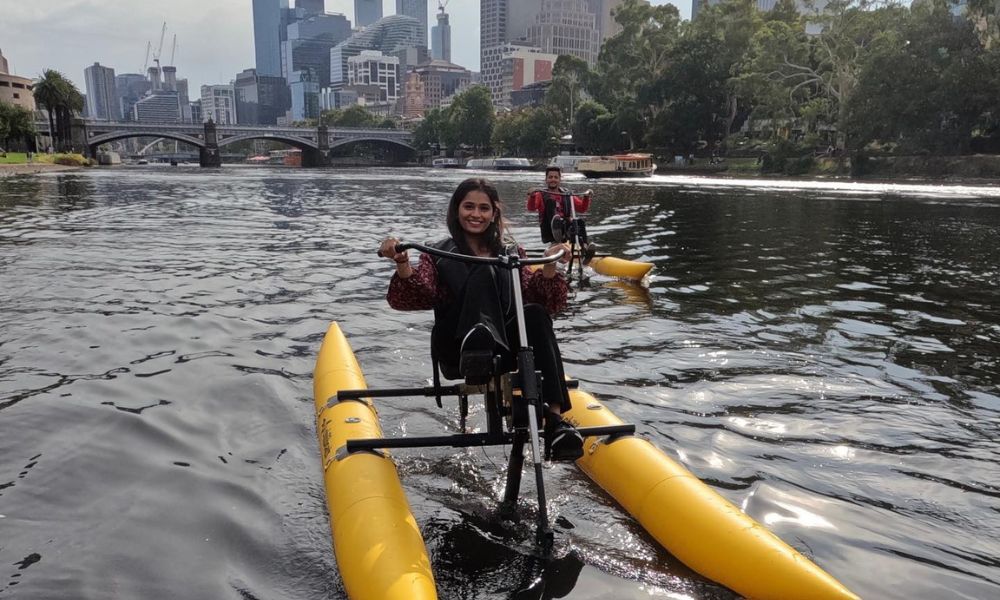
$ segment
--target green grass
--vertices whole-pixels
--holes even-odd
[[[0,164],[23,164],[27,162],[27,157],[26,153],[19,153],[9,152],[4,156],[0,155]]]

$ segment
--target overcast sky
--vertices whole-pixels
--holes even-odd
[[[178,38],[174,62],[180,78],[188,78],[192,97],[202,84],[229,83],[241,70],[254,67],[251,0],[0,0],[0,47],[14,74],[35,78],[46,68],[58,70],[75,82],[81,91],[85,92],[83,69],[95,62],[114,68],[117,74],[141,71],[148,41],[152,41],[155,52],[163,21],[167,22],[167,33],[163,46],[161,65],[168,62],[174,33]],[[452,61],[475,71],[479,66],[479,0],[451,0],[447,8],[452,29]],[[345,14],[354,23],[353,0],[326,0],[327,11]],[[652,0],[653,5],[671,3],[679,6],[682,18],[689,18],[691,0]],[[429,26],[436,23],[437,0],[428,0]],[[384,15],[395,13],[395,0],[384,0]]]

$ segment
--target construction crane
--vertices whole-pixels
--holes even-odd
[[[451,0],[439,0],[438,2],[439,8],[440,13],[444,13],[447,6],[450,1]]]
[[[154,56],[154,61],[158,69],[160,66],[160,57],[162,52],[164,39],[167,27],[166,22],[163,22],[161,30],[161,36],[159,42],[158,48]]]
[[[173,37],[171,53],[169,65],[175,65],[174,60],[176,49],[177,43],[176,45],[177,37],[175,33]]]
[[[151,50],[151,42],[147,40],[147,46],[145,54],[144,63],[142,68],[141,73],[145,73],[149,63],[149,59]]]

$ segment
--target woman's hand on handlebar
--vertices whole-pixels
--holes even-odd
[[[396,246],[401,242],[393,237],[387,237],[381,244],[379,248],[378,254],[383,257],[388,258],[399,264],[404,262],[408,262],[409,258],[407,252],[396,253]]]
[[[414,273],[410,264],[407,251],[400,252],[396,252],[396,248],[400,241],[395,238],[389,236],[381,244],[379,250],[379,255],[393,260],[396,266],[396,272],[399,277],[405,279],[409,278]]]

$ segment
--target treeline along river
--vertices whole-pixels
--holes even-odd
[[[344,597],[332,550],[314,426],[311,373],[322,336],[331,319],[342,323],[372,386],[420,386],[431,374],[428,354],[431,313],[394,313],[383,299],[392,267],[373,252],[386,233],[417,242],[441,238],[447,200],[464,171],[177,169],[147,167],[101,170],[0,181],[0,598],[313,599]],[[568,371],[649,439],[864,598],[1000,598],[1000,188],[659,178],[635,183],[568,181],[595,190],[590,233],[611,255],[655,261],[654,277],[640,286],[596,276],[572,293],[572,306],[556,320]],[[495,449],[410,449],[393,453],[429,549],[442,598],[731,598],[731,593],[680,566],[574,466],[546,467],[557,542],[554,561],[533,558],[530,523],[502,523],[492,513],[502,489],[505,452]],[[433,435],[453,430],[459,418],[453,402],[438,410],[430,398],[379,400],[386,434]],[[543,176],[526,173],[495,176],[517,236],[528,247],[538,247],[534,215],[525,213],[522,198]]]

